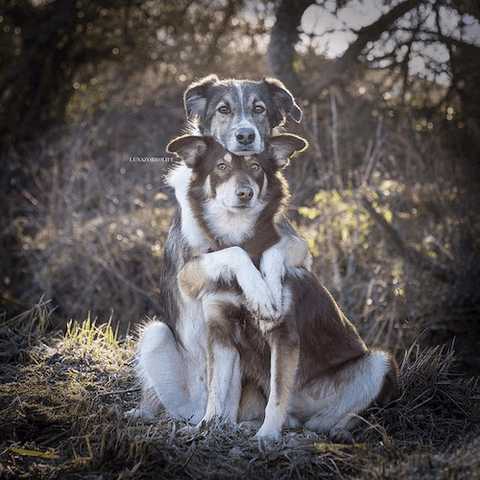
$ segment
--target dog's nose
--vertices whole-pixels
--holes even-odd
[[[252,187],[250,186],[238,186],[235,192],[239,200],[246,202],[250,200],[253,196],[254,192]]]
[[[255,133],[253,129],[249,128],[240,128],[236,133],[236,138],[239,143],[246,145],[251,144],[255,139]]]

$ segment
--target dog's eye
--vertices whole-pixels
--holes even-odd
[[[230,108],[227,106],[225,105],[218,107],[217,111],[222,114],[229,114],[230,112]]]
[[[259,164],[255,163],[252,163],[251,166],[251,170],[256,171],[258,171],[260,168]]]
[[[221,170],[225,170],[227,167],[227,165],[226,164],[222,162],[223,163],[218,163],[217,165],[217,169]]]
[[[254,112],[255,113],[260,114],[264,112],[265,112],[265,107],[264,107],[261,105],[256,105],[253,110]]]

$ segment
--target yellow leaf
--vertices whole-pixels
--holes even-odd
[[[45,458],[58,459],[59,455],[55,453],[50,453],[32,450],[28,450],[19,448],[10,448],[11,451],[22,455],[32,456]]]
[[[351,449],[352,445],[346,444],[331,444],[323,442],[316,442],[315,445],[316,449],[320,452],[337,451],[347,449]],[[365,449],[366,449],[366,444],[362,444],[358,443],[353,445],[356,448]]]

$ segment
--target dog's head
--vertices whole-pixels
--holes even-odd
[[[231,153],[211,136],[198,136],[186,135],[173,140],[167,147],[167,151],[178,155],[191,170],[189,179],[188,194],[204,206],[212,217],[221,217],[225,211],[231,214],[252,214],[260,212],[274,197],[281,197],[286,194],[281,178],[277,173],[287,165],[290,158],[295,154],[304,150],[308,144],[304,139],[292,134],[283,134],[266,139],[266,149],[259,155],[237,155]]]
[[[296,122],[300,122],[302,113],[293,96],[280,81],[272,78],[264,78],[260,81],[238,80],[219,80],[215,75],[211,75],[190,86],[184,94],[184,101],[187,117],[192,120],[202,135],[211,135],[229,151],[237,155],[248,155],[262,153],[265,147],[265,139],[272,135],[275,128],[282,125],[286,119],[286,115],[290,115]]]

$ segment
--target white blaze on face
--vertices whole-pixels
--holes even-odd
[[[224,94],[223,98],[218,102],[210,127],[210,131],[214,138],[231,152],[238,155],[246,155],[254,153],[261,153],[264,149],[264,141],[260,132],[265,131],[265,126],[261,123],[268,121],[265,115],[257,115],[250,110],[255,106],[252,103],[253,98],[246,98],[243,85],[238,84],[228,89]],[[251,143],[241,143],[237,137],[241,129],[246,129],[253,133],[255,137]],[[221,107],[227,107],[228,113],[221,113]]]
[[[245,102],[243,86],[237,83],[236,87],[239,105],[239,116],[237,122],[234,123],[233,128],[233,134],[229,138],[227,149],[238,155],[251,155],[252,153],[257,154],[262,152],[264,148],[264,143],[256,124],[252,116],[252,112],[249,111],[250,106],[248,101]],[[238,141],[236,135],[240,129],[249,129],[253,131],[255,138],[252,143],[245,145]]]

